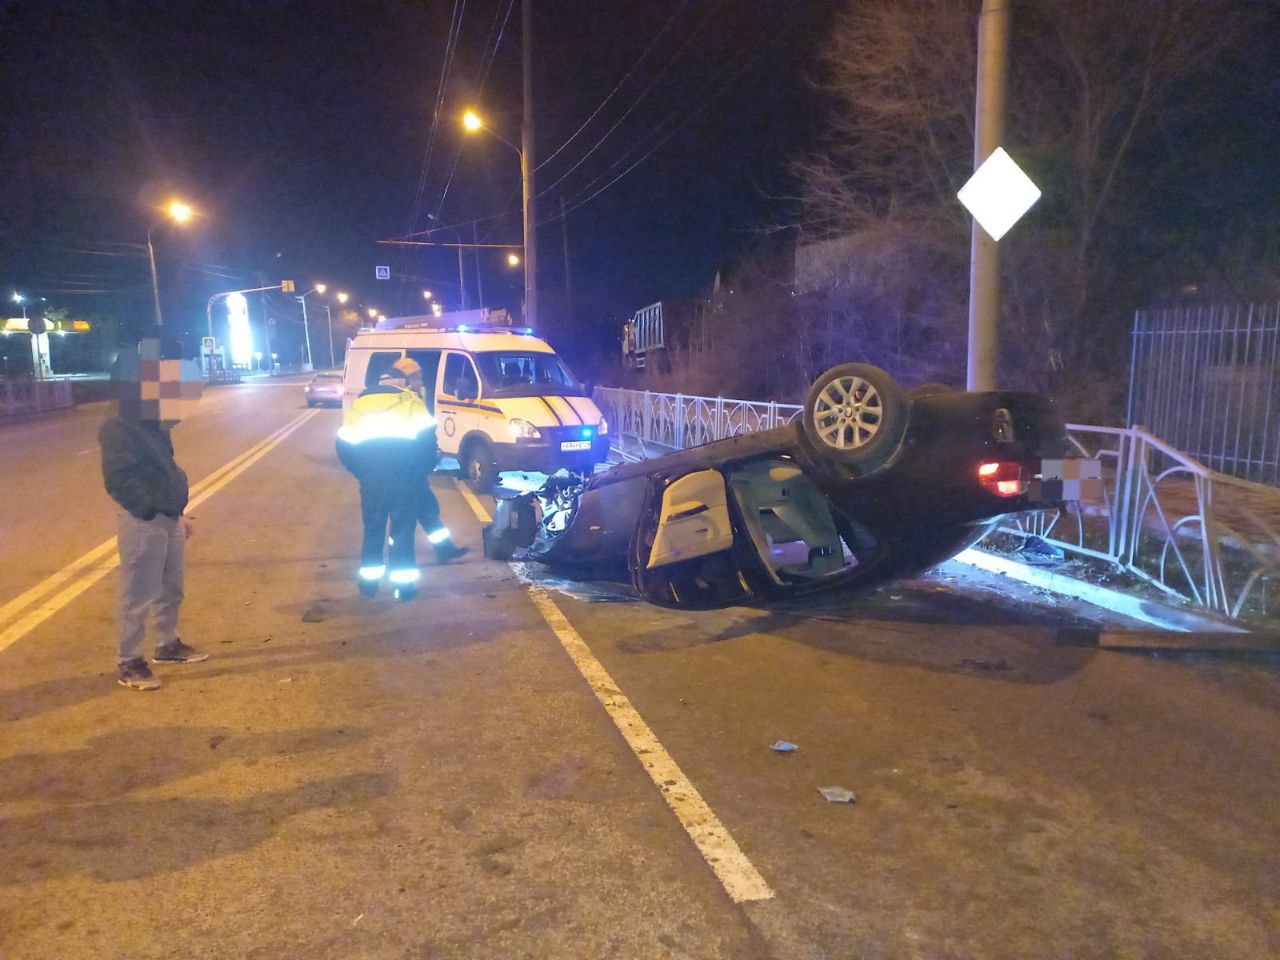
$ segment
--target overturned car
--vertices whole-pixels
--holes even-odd
[[[570,577],[628,579],[649,602],[669,607],[710,608],[822,590],[847,589],[912,576],[951,557],[986,534],[1002,515],[1059,505],[1064,428],[1050,401],[1035,394],[1001,391],[969,394],[934,385],[904,392],[883,369],[855,362],[830,369],[813,384],[800,417],[787,426],[720,440],[639,463],[621,465],[591,478],[559,474],[535,491],[499,501],[493,524],[485,530],[485,555],[495,559],[523,558],[543,562]]]

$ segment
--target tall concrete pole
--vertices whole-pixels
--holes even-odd
[[[148,229],[147,236],[147,250],[149,259],[151,280],[153,293],[154,317],[157,327],[162,326],[163,322],[158,285],[158,274],[151,233],[154,227]]]
[[[484,308],[483,283],[480,256],[479,252],[477,228],[475,221],[472,222],[474,266],[477,279],[478,297],[478,307]]]
[[[996,389],[999,353],[1000,265],[998,245],[974,219],[971,228],[971,256],[967,372],[967,389],[977,391]],[[978,30],[974,170],[978,168],[1001,143],[1004,134],[1008,62],[1009,0],[983,0]]]
[[[306,296],[314,290],[297,297],[302,306],[302,310],[304,327],[304,335],[306,351],[306,370],[313,370],[314,366],[312,358],[311,347],[309,335],[309,329],[306,306]]]
[[[537,261],[536,238],[535,156],[532,79],[532,39],[531,0],[522,0],[523,117],[520,150],[523,199],[525,325],[537,330]]]
[[[467,293],[465,284],[464,269],[463,250],[461,241],[459,236],[459,245],[457,251],[460,300],[460,309],[467,310]],[[454,231],[456,235],[458,231]]]

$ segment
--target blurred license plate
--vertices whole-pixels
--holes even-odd
[[[591,441],[586,440],[580,441],[566,441],[561,443],[560,448],[563,451],[588,450],[591,448]]]

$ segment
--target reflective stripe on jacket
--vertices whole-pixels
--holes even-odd
[[[434,464],[436,449],[434,421],[421,397],[409,390],[386,386],[367,389],[352,404],[338,433],[336,447],[341,463],[363,483],[382,483],[416,485],[425,482],[425,475]]]

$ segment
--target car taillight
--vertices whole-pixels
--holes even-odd
[[[984,462],[978,466],[978,478],[983,487],[990,492],[1001,497],[1013,497],[1025,492],[1027,488],[1022,478],[1022,464],[1015,462]]]

